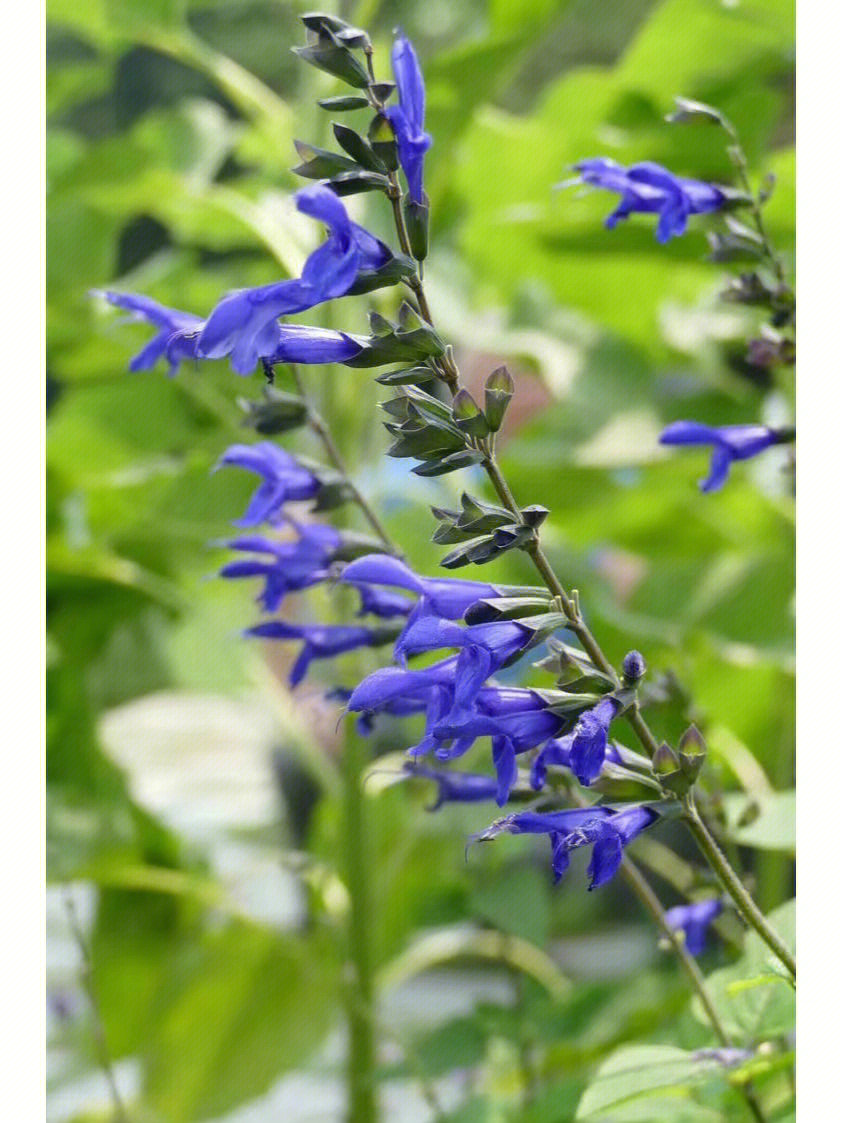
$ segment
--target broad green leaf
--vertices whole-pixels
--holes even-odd
[[[716,1079],[723,1080],[724,1066],[718,1061],[670,1046],[656,1045],[630,1045],[617,1050],[599,1068],[596,1076],[586,1089],[578,1106],[576,1120],[608,1122],[665,1119],[690,1120],[712,1118],[705,1110],[701,1116],[697,1105],[688,1102],[689,1089]]]
[[[790,981],[779,972],[781,968],[775,956],[755,932],[751,930],[747,935],[744,953],[737,963],[714,972],[707,977],[706,983],[716,1007],[728,1031],[740,1041],[752,1042],[784,1035],[793,1031],[795,1019],[795,993]],[[790,900],[772,912],[767,917],[770,924],[791,949],[795,950],[795,900]],[[695,997],[692,1007],[697,1017],[705,1022],[705,1015]]]
[[[796,793],[792,790],[784,792],[774,792],[762,795],[746,795],[738,793],[727,793],[724,800],[728,824],[727,829],[728,837],[738,844],[764,850],[781,850],[793,852],[796,844],[795,829],[795,813]]]

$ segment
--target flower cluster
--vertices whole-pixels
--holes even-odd
[[[586,644],[578,604],[556,588],[513,587],[485,581],[421,575],[389,548],[377,518],[370,518],[379,540],[352,534],[314,517],[351,499],[366,510],[306,400],[272,387],[261,404],[249,403],[247,423],[266,438],[307,423],[322,436],[333,467],[310,463],[268,439],[228,447],[217,464],[253,472],[260,481],[235,526],[246,533],[223,544],[237,555],[219,570],[225,580],[258,579],[257,602],[264,615],[244,636],[300,644],[289,678],[295,688],[314,662],[363,648],[392,647],[392,660],[349,688],[330,688],[368,733],[379,715],[422,718],[423,730],[402,774],[437,784],[435,808],[454,802],[531,800],[529,807],[504,815],[475,837],[485,841],[506,834],[547,834],[555,880],[567,871],[572,850],[591,846],[590,888],[606,884],[620,868],[626,846],[663,816],[703,755],[669,754],[668,769],[658,778],[659,749],[650,761],[610,738],[613,724],[627,712],[633,725],[639,719],[638,692],[647,667],[639,652],[629,651],[618,674],[595,645]],[[459,510],[436,509],[435,542],[455,547],[441,561],[446,570],[490,561],[509,549],[524,549],[537,559],[538,529],[549,512],[539,505],[520,508],[493,473],[495,439],[516,386],[504,367],[485,380],[483,407],[460,384],[453,356],[434,330],[423,291],[420,263],[427,253],[429,202],[424,189],[424,161],[432,139],[425,130],[425,85],[414,47],[400,31],[391,50],[394,82],[375,81],[369,37],[337,17],[315,12],[303,16],[309,43],[296,51],[302,59],[349,84],[355,93],[319,102],[330,111],[372,110],[366,137],[335,121],[332,132],[343,153],[296,142],[302,162],[294,172],[317,182],[295,195],[298,211],[322,224],[326,237],[306,260],[300,275],[224,294],[205,318],[165,307],[144,296],[106,291],[106,300],[154,326],[155,335],[130,362],[130,370],[148,370],[164,357],[173,376],[185,361],[228,359],[234,372],[246,376],[261,366],[271,379],[276,365],[342,363],[355,369],[400,364],[377,378],[400,392],[383,405],[393,439],[389,456],[416,458],[418,475],[437,476],[482,463],[494,482],[501,506],[463,492]],[[741,203],[728,187],[680,177],[652,162],[625,167],[603,157],[580,161],[575,182],[617,192],[621,202],[605,222],[610,229],[635,212],[657,215],[656,238],[661,244],[686,232],[689,216],[719,213]],[[709,444],[714,450],[705,492],[723,486],[731,464],[793,437],[791,432],[755,425],[716,427],[680,420],[663,431],[663,445]],[[401,303],[395,323],[372,311],[367,337],[286,321],[321,304],[403,282],[413,298]],[[328,583],[339,598],[357,594],[356,619],[345,623],[301,622],[280,616],[290,596]],[[350,218],[343,197],[378,190],[389,198],[401,249],[398,253]],[[667,916],[693,954],[702,949],[706,928],[722,906],[717,900],[678,907]],[[551,688],[512,684],[505,672],[544,644],[549,652],[535,665],[556,674]],[[489,771],[468,772],[448,768],[480,742],[488,742]],[[557,634],[568,630],[585,648],[567,646]],[[626,803],[597,802],[619,789]],[[644,802],[642,788],[660,797]],[[303,515],[293,504],[311,504]]]

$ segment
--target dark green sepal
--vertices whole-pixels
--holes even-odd
[[[484,387],[485,401],[484,413],[489,429],[495,432],[500,429],[506,412],[515,390],[513,379],[505,366],[501,366],[491,373],[487,379]]]
[[[389,386],[417,385],[427,383],[437,378],[436,373],[428,366],[416,366],[409,368],[403,368],[376,376],[375,381],[382,385]]]
[[[316,147],[299,140],[294,140],[294,145],[302,163],[292,169],[293,173],[309,179],[324,179],[341,173],[358,170],[356,162],[348,157]]]
[[[430,206],[428,197],[424,193],[422,202],[415,201],[408,195],[404,198],[403,211],[405,224],[413,256],[418,261],[422,261],[427,257],[429,242],[429,230]]]
[[[386,117],[379,113],[373,117],[367,132],[368,140],[371,147],[389,171],[396,171],[399,166],[398,150],[392,125]]]
[[[483,414],[469,392],[464,388],[459,390],[453,399],[452,408],[452,415],[457,425],[461,431],[473,437],[482,438],[488,435],[489,427]]]
[[[345,295],[350,296],[359,295],[382,288],[393,286],[415,272],[415,266],[411,259],[401,254],[396,254],[383,266],[376,270],[360,270],[354,282]]]
[[[412,470],[414,474],[424,477],[432,477],[446,474],[463,468],[472,466],[480,461],[478,454],[472,450],[461,450],[436,461],[429,461],[416,466]]]
[[[388,170],[386,166],[372,149],[368,142],[352,129],[338,122],[333,122],[332,127],[335,138],[344,151],[354,160],[356,164],[367,170],[385,175]]]
[[[331,510],[354,499],[353,489],[345,478],[329,469],[321,468],[315,472],[322,483],[310,510],[314,512],[319,512]]]
[[[723,116],[717,109],[704,103],[675,95],[674,99],[676,107],[674,111],[666,116],[665,120],[669,123],[703,122],[723,127],[725,123]]]
[[[368,107],[369,103],[366,97],[355,95],[346,95],[319,99],[317,104],[322,108],[328,111],[335,112],[343,112],[366,108]]]
[[[462,442],[447,431],[429,427],[409,432],[402,431],[395,442],[387,449],[387,456],[399,458],[409,457],[427,460],[436,460],[443,459],[458,451],[462,451]],[[394,432],[394,427],[386,426]]]
[[[354,87],[364,89],[368,87],[369,77],[364,67],[352,54],[349,48],[341,43],[335,36],[320,34],[318,42],[302,47],[292,47],[293,52],[310,64],[344,81]]]
[[[606,675],[598,671],[588,674],[582,675],[564,682],[557,683],[557,689],[567,693],[577,694],[585,692],[604,694],[609,693],[612,689],[614,684]]]
[[[386,102],[396,89],[396,83],[391,81],[381,81],[371,85],[371,90],[375,98],[381,102]]]
[[[299,427],[307,421],[307,407],[300,397],[266,386],[263,398],[258,400],[238,399],[238,403],[246,415],[242,423],[263,435],[272,435],[288,431]]]
[[[340,545],[331,554],[330,562],[349,562],[357,558],[368,554],[384,552],[384,545],[382,541],[370,536],[351,531],[343,530],[339,533],[341,537]]]
[[[506,620],[518,619],[547,612],[548,598],[537,597],[511,597],[485,598],[470,606],[464,616],[465,622],[470,625]]]
[[[376,172],[365,170],[349,171],[331,177],[330,185],[335,194],[342,197],[365,192],[378,190],[387,192],[390,186],[388,178]]]

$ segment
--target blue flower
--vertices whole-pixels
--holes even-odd
[[[627,169],[608,158],[599,157],[582,161],[574,166],[580,174],[578,178],[565,184],[583,183],[617,192],[621,195],[620,204],[604,223],[609,230],[634,212],[659,214],[656,230],[656,239],[662,244],[685,232],[689,215],[716,211],[726,204],[726,194],[715,185],[679,177],[653,162],[642,162]]]
[[[294,314],[343,295],[350,289],[361,270],[379,270],[392,256],[387,246],[350,219],[341,200],[326,186],[318,184],[297,193],[296,202],[299,210],[325,223],[329,230],[329,238],[309,256],[299,277],[230,293],[219,302],[209,317],[200,337],[198,351],[203,357],[216,359],[230,354],[232,367],[240,374],[250,374],[261,358],[277,353],[278,317]],[[360,345],[345,335],[339,343],[334,337],[343,333],[323,333],[323,339],[314,353],[333,354],[332,358],[297,360],[314,362],[343,361],[338,356],[348,349],[347,358],[359,351]],[[311,347],[316,348],[316,338],[310,335]],[[299,329],[312,332],[316,329]]]
[[[761,425],[739,425],[714,427],[693,421],[677,421],[668,426],[659,437],[660,443],[667,445],[712,445],[712,453],[709,476],[700,482],[701,491],[710,492],[720,489],[727,480],[731,464],[735,460],[743,460],[756,455],[771,446],[793,440],[792,431],[777,430]]]
[[[695,956],[701,954],[706,944],[707,929],[712,922],[723,911],[723,904],[721,900],[714,898],[672,908],[665,913],[665,920],[672,929],[684,932],[686,948],[690,954]]]
[[[418,670],[413,670],[397,667],[383,667],[367,676],[352,692],[348,702],[348,709],[353,712],[377,712],[383,710],[398,698],[414,698],[426,701],[438,691],[443,690],[452,695],[457,661],[454,656],[443,661]]]
[[[547,768],[554,765],[571,769],[571,746],[575,735],[571,733],[563,737],[553,739],[544,744],[531,763],[530,783],[534,790],[541,790],[544,786],[547,774]],[[607,745],[605,750],[604,761],[620,763],[620,756],[616,748],[612,745]]]
[[[609,725],[622,707],[614,697],[606,697],[581,715],[573,732],[569,753],[571,769],[581,783],[587,786],[600,774],[606,755]]]
[[[197,316],[167,308],[145,296],[107,291],[101,294],[111,303],[134,313],[134,317],[147,320],[159,328],[158,334],[129,362],[130,371],[150,369],[163,354],[170,362],[169,377],[175,376],[182,361],[195,361],[209,357],[200,347],[206,322]],[[272,363],[324,364],[345,361],[360,353],[362,345],[356,338],[343,332],[301,325],[283,325],[273,322],[266,327],[255,344],[254,361],[248,370],[235,368],[239,374],[250,374],[259,358]]]
[[[590,879],[589,889],[597,888],[610,880],[620,867],[625,846],[658,819],[658,811],[643,805],[631,805],[618,812],[602,806],[587,808],[567,809],[548,813],[520,812],[499,819],[474,838],[483,841],[490,840],[502,833],[546,833],[550,836],[554,879],[558,883],[570,864],[570,851],[589,844],[593,847],[588,872]]]
[[[319,524],[307,524],[303,526],[293,524],[298,538],[294,541],[281,541],[258,537],[239,538],[227,543],[228,548],[266,556],[267,560],[254,558],[231,562],[220,569],[220,576],[231,579],[245,578],[259,576],[264,578],[265,585],[258,601],[267,612],[276,612],[286,593],[306,589],[327,579],[333,553],[340,547],[341,537],[335,527]]]
[[[350,563],[343,572],[341,580],[353,584],[373,584],[406,589],[419,595],[420,599],[418,615],[429,613],[448,620],[455,620],[463,616],[470,606],[482,598],[500,596],[500,588],[486,583],[462,579],[420,577],[404,562],[390,555],[373,554],[363,556]]]
[[[148,297],[142,295],[109,291],[95,291],[93,295],[102,295],[109,303],[133,313],[131,319],[148,321],[159,330],[143,349],[130,360],[129,370],[133,372],[151,369],[163,355],[171,363],[168,372],[170,377],[175,375],[181,362],[189,359],[194,360],[198,358],[196,346],[204,321],[198,316],[166,307]]]
[[[294,501],[312,499],[318,492],[322,484],[311,471],[299,463],[292,455],[271,442],[261,442],[254,445],[234,445],[228,448],[215,468],[232,465],[252,471],[263,477],[263,482],[254,494],[243,517],[234,521],[234,525],[246,528],[257,526],[265,522],[275,522],[279,521],[282,505],[289,500]]]
[[[419,777],[432,780],[439,786],[436,802],[427,809],[433,811],[438,810],[445,802],[479,802],[493,799],[496,795],[497,781],[493,778],[486,775],[462,772],[431,769],[421,765],[405,765],[405,774],[410,778]]]
[[[308,624],[302,625],[273,620],[262,623],[246,630],[244,635],[277,640],[299,639],[303,641],[303,646],[290,672],[289,681],[291,686],[295,686],[303,680],[313,659],[328,658],[363,647],[377,646],[388,640],[382,630],[375,630],[360,626]]]
[[[373,585],[357,584],[356,588],[360,596],[361,605],[358,615],[372,614],[384,618],[389,618],[409,615],[413,609],[413,605],[404,595],[387,591]]]
[[[432,138],[424,129],[425,105],[425,84],[416,53],[409,39],[399,32],[396,37],[392,52],[392,66],[399,97],[399,105],[387,109],[386,114],[393,127],[397,141],[399,161],[406,176],[410,197],[415,203],[424,204],[423,173],[424,157],[432,142]]]

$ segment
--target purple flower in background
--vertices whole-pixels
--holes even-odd
[[[613,697],[606,697],[581,715],[573,732],[569,753],[570,766],[580,783],[588,786],[600,773],[605,759],[608,740],[608,731],[610,724],[621,708],[621,704]]]
[[[536,755],[531,765],[530,783],[534,790],[541,790],[545,784],[548,766],[558,766],[571,769],[571,747],[574,737],[572,733],[562,737],[553,739],[547,742]],[[606,745],[604,760],[620,764],[620,756],[616,748],[612,745]]]
[[[344,295],[351,287],[361,269],[376,271],[388,262],[392,256],[387,246],[350,219],[341,200],[326,186],[318,184],[297,193],[296,204],[300,211],[325,223],[329,231],[328,239],[308,257],[300,277],[230,293],[219,302],[208,318],[199,340],[198,352],[203,357],[216,359],[230,354],[232,367],[240,374],[250,374],[261,358],[278,354],[278,317],[302,312],[316,305]],[[298,341],[300,347],[311,348],[310,354],[333,354],[332,358],[303,358],[296,361],[316,362],[339,361],[344,349],[352,348],[344,357],[349,358],[360,345],[341,333],[322,333],[321,342],[312,334],[307,342]],[[342,341],[329,341],[327,337],[342,336]]]
[[[408,778],[419,777],[435,781],[438,787],[437,801],[427,809],[433,811],[438,810],[445,802],[480,802],[495,799],[497,788],[497,781],[491,776],[455,771],[438,770],[415,764],[405,766],[405,772]]]
[[[677,421],[668,426],[659,437],[660,443],[667,445],[712,445],[712,452],[709,476],[700,482],[701,491],[708,492],[720,489],[726,481],[733,461],[746,459],[756,455],[771,446],[792,441],[794,434],[792,430],[779,430],[760,425],[739,425],[714,427],[693,421]]]
[[[531,812],[519,812],[498,820],[475,838],[482,841],[493,839],[502,833],[546,833],[550,836],[554,879],[558,882],[569,866],[571,851],[582,846],[592,845],[592,856],[588,871],[590,882],[589,889],[597,888],[610,880],[620,867],[625,846],[660,817],[654,809],[641,805],[630,805],[619,812],[605,807],[577,808],[545,813]]]
[[[723,910],[723,904],[721,900],[714,898],[672,908],[666,912],[665,919],[668,925],[676,931],[683,931],[685,936],[685,945],[689,953],[695,956],[701,954],[705,947],[708,927]]]
[[[278,521],[282,506],[288,500],[294,501],[312,499],[321,487],[320,481],[292,455],[273,443],[264,441],[254,445],[234,445],[228,448],[219,461],[215,470],[225,466],[237,466],[256,473],[262,477],[264,481],[254,494],[243,517],[234,521],[234,525],[246,528],[257,526],[262,523]]]
[[[715,185],[679,177],[657,164],[650,162],[636,164],[627,169],[608,158],[599,157],[584,160],[573,166],[580,176],[568,182],[564,186],[581,183],[617,192],[622,196],[617,209],[605,220],[606,228],[611,229],[634,212],[659,214],[656,230],[656,239],[662,244],[685,232],[690,214],[708,213],[718,210],[726,203],[726,193]]]
[[[308,524],[301,526],[294,524],[297,535],[296,541],[281,541],[258,537],[249,537],[232,540],[226,544],[231,549],[265,556],[230,562],[221,568],[220,576],[231,579],[254,577],[264,577],[264,589],[258,600],[267,612],[276,612],[287,592],[303,590],[324,581],[329,575],[329,568],[333,552],[340,546],[341,536],[335,528],[320,524]]]
[[[399,97],[399,105],[388,108],[385,112],[393,127],[397,141],[399,162],[406,176],[410,197],[415,203],[424,204],[423,173],[424,157],[432,142],[431,135],[424,131],[425,103],[425,85],[418,59],[411,42],[399,31],[392,48],[392,66]]]
[[[162,356],[167,358],[170,364],[168,372],[169,377],[175,376],[181,361],[198,359],[196,347],[199,334],[205,322],[198,316],[166,307],[144,295],[106,291],[95,291],[93,295],[102,295],[109,303],[133,313],[131,319],[148,321],[159,330],[144,348],[130,360],[129,370],[133,372],[151,369]]]
[[[310,664],[315,659],[328,658],[363,647],[379,646],[386,638],[383,632],[360,626],[328,625],[299,625],[273,619],[246,630],[245,635],[255,637],[278,640],[303,640],[303,646],[290,672],[289,679],[290,685],[294,687],[304,679]]]

